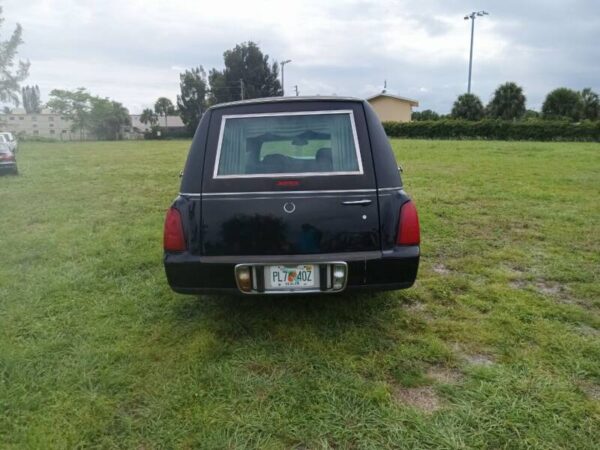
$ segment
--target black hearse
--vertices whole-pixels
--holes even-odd
[[[164,232],[164,262],[168,281],[172,289],[179,293],[238,292],[250,294],[333,293],[352,288],[399,289],[410,287],[415,282],[419,261],[419,224],[415,206],[404,191],[398,168],[389,142],[379,119],[366,101],[352,98],[326,97],[280,97],[237,102],[213,106],[204,115],[195,134],[183,173],[180,192],[167,213]]]

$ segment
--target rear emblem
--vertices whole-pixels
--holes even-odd
[[[290,214],[294,212],[296,208],[295,204],[292,202],[286,202],[283,207],[283,209],[286,213]]]

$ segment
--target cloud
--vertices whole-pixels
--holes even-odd
[[[32,61],[31,74],[28,83],[38,84],[46,94],[53,88],[87,87],[94,93],[123,101],[134,113],[153,103],[156,97],[164,95],[174,99],[178,90],[178,72],[201,63],[206,68],[222,66],[222,52],[240,42],[253,40],[275,60],[293,59],[286,69],[286,89],[289,94],[297,84],[302,94],[329,94],[367,96],[380,90],[387,79],[389,92],[418,99],[422,108],[447,112],[456,96],[466,90],[470,26],[462,17],[472,10],[489,9],[491,15],[477,20],[474,53],[473,89],[485,102],[499,83],[512,79],[524,86],[531,107],[539,107],[545,94],[552,88],[563,85],[578,89],[587,86],[599,89],[600,55],[600,2],[589,0],[562,2],[506,0],[502,2],[450,0],[446,1],[421,0],[345,1],[300,0],[276,1],[269,0],[204,2],[193,0],[172,0],[168,2],[153,0],[104,1],[78,0],[9,0],[4,2],[5,34],[17,21],[23,25],[25,43],[19,55]]]

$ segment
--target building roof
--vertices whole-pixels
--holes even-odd
[[[380,97],[386,97],[395,99],[401,101],[407,102],[411,104],[411,106],[419,106],[419,104],[417,100],[386,93],[387,92],[382,92],[365,99],[368,101],[370,101]]]

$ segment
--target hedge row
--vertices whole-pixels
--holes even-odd
[[[433,121],[395,122],[383,122],[384,129],[389,137],[437,139],[475,139],[508,140],[561,141],[600,141],[600,121],[575,123],[564,121],[538,120],[516,121],[509,121],[486,119],[479,121],[472,121],[449,119]]]

